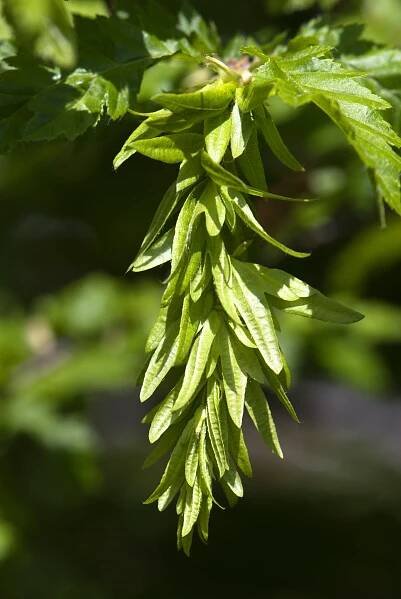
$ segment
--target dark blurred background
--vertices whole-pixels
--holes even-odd
[[[141,470],[148,447],[136,381],[144,360],[143,344],[158,307],[164,270],[151,276],[123,275],[136,252],[165,187],[174,179],[174,169],[137,156],[114,174],[111,161],[137,122],[132,115],[113,126],[102,125],[75,142],[30,145],[0,159],[0,190],[3,214],[0,224],[0,596],[5,599],[92,599],[180,597],[244,597],[278,599],[394,599],[401,597],[401,307],[401,220],[389,215],[387,229],[381,229],[374,194],[364,168],[332,125],[311,107],[293,112],[278,103],[273,112],[287,143],[308,169],[301,175],[284,170],[268,152],[265,157],[272,189],[284,194],[311,193],[323,201],[304,207],[257,205],[258,215],[270,232],[300,248],[313,249],[312,259],[296,262],[259,245],[253,250],[259,261],[285,269],[366,313],[366,320],[346,329],[289,317],[282,324],[282,342],[295,375],[292,396],[303,421],[300,426],[291,423],[276,405],[275,411],[286,459],[280,464],[249,429],[247,437],[254,463],[254,479],[246,483],[246,498],[234,510],[214,511],[209,547],[196,543],[190,560],[175,552],[175,510],[161,514],[141,503],[157,480],[158,470]],[[273,35],[283,29],[293,32],[304,21],[330,11],[333,18],[366,22],[369,37],[394,44],[401,39],[401,1],[264,0],[192,2],[206,17],[215,20],[223,37],[265,29]],[[182,64],[171,63],[153,68],[144,83],[140,100],[144,103],[157,88],[169,89],[185,76]],[[81,12],[95,14],[101,3],[77,0],[71,6]]]

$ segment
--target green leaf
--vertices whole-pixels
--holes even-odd
[[[239,342],[237,337],[232,337],[232,342],[237,361],[242,371],[258,382],[262,384],[265,382],[266,378],[264,374],[258,358],[257,352]]]
[[[247,376],[241,369],[238,363],[229,334],[225,327],[221,327],[218,338],[223,381],[225,395],[229,414],[235,425],[239,428],[241,427],[244,407],[244,400],[247,383]]]
[[[207,543],[209,535],[209,524],[210,514],[212,509],[213,503],[212,498],[204,496],[202,502],[198,520],[198,532],[200,537],[204,543]]]
[[[199,469],[200,483],[203,493],[209,497],[213,499],[212,486],[212,480],[210,472],[209,462],[210,462],[206,447],[206,438],[208,426],[208,420],[203,423],[203,424],[200,436],[199,445]],[[207,412],[207,414],[207,420],[209,417]]]
[[[152,420],[149,432],[149,440],[152,444],[159,440],[160,438],[167,430],[173,424],[181,417],[182,412],[173,412],[172,408],[176,400],[182,384],[182,377],[162,402],[159,404]]]
[[[149,116],[146,122],[153,128],[165,132],[177,133],[189,129],[198,123],[209,117],[209,111],[202,111],[184,110],[177,113],[171,111],[167,109],[163,109],[155,112]]]
[[[253,77],[249,83],[245,86],[237,89],[236,96],[236,100],[241,111],[245,113],[253,111],[258,106],[264,102],[269,95],[271,87],[270,82],[267,82],[262,79]]]
[[[339,324],[349,324],[358,322],[365,317],[355,310],[351,309],[336,301],[326,297],[317,291],[315,294],[306,299],[302,299],[292,302],[286,302],[283,300],[272,300],[277,308],[287,313]]]
[[[300,299],[307,298],[318,292],[306,283],[295,277],[281,270],[267,268],[257,264],[248,264],[246,268],[253,270],[260,279],[260,283],[263,287],[265,292],[285,301],[296,301]]]
[[[271,57],[260,67],[255,72],[255,76],[271,81],[275,81],[279,94],[284,93],[289,100],[288,91],[292,94],[296,103],[310,101],[313,96],[321,95],[329,99],[354,102],[377,109],[384,109],[389,107],[388,103],[357,81],[361,74],[354,70],[347,70],[339,63],[332,59],[318,58],[319,51],[324,53],[324,48],[317,47],[307,48],[307,55],[299,53],[299,58],[296,53],[281,57]],[[295,98],[298,92],[298,99]]]
[[[205,120],[204,130],[206,149],[208,153],[214,162],[219,163],[222,161],[229,145],[231,136],[231,114],[229,110],[221,112],[217,115]]]
[[[184,476],[184,468],[188,444],[193,428],[193,422],[191,419],[187,424],[180,437],[172,453],[159,484],[150,496],[145,500],[144,504],[149,504],[155,501],[164,494],[167,489],[178,481],[183,480]]]
[[[249,332],[244,326],[240,325],[233,321],[229,320],[228,323],[231,329],[234,333],[237,338],[240,342],[242,344],[246,347],[253,349],[255,349],[256,345],[251,337]]]
[[[197,390],[200,383],[206,367],[210,351],[219,329],[220,322],[216,314],[212,312],[204,324],[200,333],[193,344],[185,371],[183,383],[174,407],[174,411],[181,409],[185,405],[192,400]]]
[[[113,164],[115,171],[127,160],[133,155],[138,151],[132,146],[133,142],[139,139],[149,139],[158,136],[160,132],[156,129],[152,127],[145,121],[138,126],[128,138],[119,152],[114,159]]]
[[[144,251],[141,251],[134,263],[130,266],[129,270],[136,272],[141,272],[149,270],[166,263],[171,260],[172,245],[174,236],[174,229],[169,229],[163,236]]]
[[[182,197],[181,194],[175,191],[175,186],[173,183],[168,189],[159,205],[153,218],[148,231],[141,245],[141,252],[149,248],[149,247],[159,235],[178,205]]]
[[[279,442],[275,425],[268,402],[259,384],[251,380],[248,385],[245,401],[247,410],[258,431],[268,446],[281,458],[283,458],[282,450]]]
[[[158,499],[158,510],[161,512],[165,510],[169,506],[176,496],[182,486],[182,482],[178,479],[174,484],[169,487]]]
[[[202,152],[201,161],[202,161],[202,165],[212,180],[219,186],[224,186],[236,189],[239,189],[245,193],[247,193],[247,188],[246,184],[237,177],[215,162],[206,152]]]
[[[283,368],[281,353],[276,334],[271,312],[263,294],[259,288],[255,288],[252,281],[244,270],[239,271],[238,264],[234,269],[234,294],[236,306],[264,360],[275,373],[280,373]]]
[[[213,452],[219,473],[220,479],[224,474],[224,473],[228,468],[228,464],[223,437],[221,425],[221,393],[220,388],[217,382],[214,378],[209,378],[207,385],[207,429]]]
[[[191,438],[188,447],[185,463],[185,476],[187,483],[190,487],[193,487],[195,483],[197,474],[199,458],[198,452],[199,446],[199,436],[194,433]]]
[[[194,339],[199,328],[200,320],[199,307],[194,306],[190,294],[188,294],[184,297],[178,336],[178,343],[176,363],[177,365],[185,363],[185,361],[190,350]]]
[[[224,224],[226,212],[225,205],[221,199],[216,186],[213,182],[209,182],[200,197],[199,204],[205,214],[207,231],[210,237],[214,237],[219,235]]]
[[[311,254],[296,251],[289,248],[266,233],[254,216],[249,206],[244,197],[241,193],[231,191],[227,188],[222,187],[221,191],[222,195],[226,197],[228,201],[232,203],[237,214],[246,225],[254,232],[267,242],[285,253],[294,257],[301,258],[307,257]]]
[[[202,152],[202,165],[213,181],[220,187],[225,187],[248,194],[267,199],[271,199],[294,202],[310,202],[310,199],[304,199],[292,198],[271,193],[266,190],[262,190],[247,186],[244,182],[235,175],[231,173],[221,166],[213,161],[206,152]]]
[[[233,298],[231,287],[227,282],[225,274],[229,266],[228,264],[230,260],[223,243],[220,237],[212,237],[208,242],[208,248],[210,253],[213,279],[216,292],[220,302],[224,309],[232,320],[239,323],[240,322],[237,310]]]
[[[76,48],[74,31],[72,25],[72,20],[69,15],[65,2],[61,0],[3,0],[7,16],[14,29],[18,43],[31,51],[45,61],[50,61],[64,68],[70,68],[74,65],[76,58]]]
[[[179,163],[191,155],[199,151],[203,145],[203,136],[193,133],[178,133],[154,138],[137,140],[132,143],[132,147],[141,154],[153,159],[170,164]]]
[[[188,448],[188,451],[185,466],[185,475],[187,483],[192,488],[197,482],[196,475],[197,477],[198,462],[199,458],[198,454],[199,440],[193,437],[193,440]]]
[[[257,130],[254,128],[244,152],[238,159],[241,171],[251,185],[262,190],[267,190],[267,185],[265,177],[265,173],[262,159],[260,154]]]
[[[241,112],[237,103],[235,103],[232,112],[231,123],[232,121],[231,132],[231,152],[234,159],[236,159],[241,156],[244,152],[254,129],[254,125],[249,113],[241,113]]]
[[[284,370],[282,374],[285,376],[279,376],[275,373],[266,365],[264,369],[269,385],[275,393],[280,401],[291,417],[295,422],[300,423],[299,419],[293,406],[287,395],[285,388],[284,388],[282,380],[286,378],[286,373]]]
[[[211,277],[209,263],[206,256],[203,264],[201,263],[199,268],[197,272],[190,282],[190,291],[191,297],[194,302],[198,302],[206,289],[208,288]]]
[[[375,78],[384,78],[397,77],[401,75],[401,52],[399,49],[387,48],[382,47],[380,48],[375,48],[368,52],[357,56],[348,56],[344,57],[346,63],[356,69],[357,71],[364,72]]]
[[[162,339],[153,355],[147,368],[141,390],[140,399],[143,402],[150,398],[161,383],[170,370],[175,364],[178,345],[178,339],[175,334],[175,331],[170,331],[166,338]]]
[[[173,304],[166,304],[162,305],[157,318],[150,332],[146,345],[146,353],[150,353],[156,349],[163,337],[165,337],[167,332],[168,327],[177,323],[178,327],[179,317],[179,310],[181,306],[177,303]]]
[[[147,457],[143,465],[143,469],[146,469],[152,466],[165,456],[168,452],[172,450],[176,444],[185,426],[180,422],[170,427],[162,436],[158,441],[155,447]]]
[[[254,113],[257,124],[263,135],[264,139],[278,159],[289,168],[296,171],[304,171],[304,168],[292,154],[285,144],[267,108],[261,106],[254,110]]]
[[[242,498],[243,496],[243,488],[240,476],[237,470],[231,465],[228,471],[224,473],[223,479],[232,493],[237,497]]]
[[[203,174],[203,170],[201,166],[200,158],[200,154],[198,153],[185,159],[180,166],[179,173],[177,179],[176,188],[177,192],[181,192],[191,187],[197,183],[202,178]]]
[[[200,213],[198,202],[200,195],[199,189],[195,187],[188,196],[179,214],[175,228],[175,232],[172,249],[172,273],[171,277],[177,273],[177,269],[181,262],[187,256],[189,245],[197,217]]]
[[[230,434],[229,438],[230,442],[230,452],[233,459],[235,463],[240,469],[248,479],[252,477],[253,473],[248,451],[244,438],[242,430],[237,428],[233,423],[230,427]]]
[[[193,487],[187,490],[185,507],[184,512],[184,517],[182,531],[182,537],[186,537],[190,533],[198,518],[200,511],[201,504],[202,500],[202,494],[199,483],[196,479]]]
[[[115,17],[87,19],[74,18],[77,33],[79,62],[75,71],[60,74],[60,70],[36,65],[22,58],[12,58],[12,69],[0,74],[0,94],[6,101],[2,109],[0,121],[0,152],[8,151],[22,142],[45,141],[60,138],[72,140],[100,122],[103,115],[115,120],[125,115],[133,102],[139,90],[144,69],[152,63],[143,44],[141,32],[132,22]]]
[[[173,93],[160,93],[151,99],[158,104],[175,112],[186,109],[208,111],[221,111],[225,109],[234,96],[235,90],[235,82],[222,83],[218,81],[207,84],[197,91],[193,92],[177,94]]]

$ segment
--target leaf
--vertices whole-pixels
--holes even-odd
[[[222,195],[226,197],[228,201],[232,203],[237,214],[246,225],[263,239],[278,249],[291,256],[301,258],[307,257],[311,254],[296,251],[289,248],[266,233],[254,216],[243,195],[237,192],[234,193],[223,187],[221,191]]]
[[[278,438],[276,429],[268,403],[264,394],[260,386],[255,381],[250,381],[248,385],[245,401],[248,412],[258,431],[268,446],[281,458],[283,458],[282,450]]]
[[[401,51],[397,49],[381,47],[379,48],[375,48],[368,52],[357,56],[348,56],[344,57],[347,64],[359,71],[364,72],[375,78],[387,78],[401,76]]]
[[[233,321],[229,320],[228,323],[231,329],[234,333],[237,338],[244,346],[252,349],[256,348],[256,345],[251,337],[249,332],[244,326],[240,325]]]
[[[267,82],[260,78],[253,77],[247,85],[241,88],[237,88],[236,96],[236,100],[241,111],[245,113],[253,111],[258,106],[264,102],[269,95],[271,88],[270,82]]]
[[[199,458],[198,454],[199,440],[195,437],[188,448],[188,451],[185,466],[185,476],[188,486],[192,487],[196,484],[197,480],[196,478],[197,476],[198,462]]]
[[[349,142],[353,146],[364,163],[372,170],[374,179],[379,194],[394,211],[401,215],[401,200],[400,185],[401,159],[392,149],[390,144],[400,146],[397,135],[397,140],[389,141],[392,134],[390,125],[376,112],[360,107],[350,109],[349,103],[339,102],[334,106],[323,98],[319,98],[316,103],[340,128],[345,134]]]
[[[299,423],[300,421],[294,408],[286,393],[282,380],[287,378],[285,370],[283,372],[284,376],[278,376],[267,366],[265,366],[264,369],[268,383],[275,393],[280,401],[291,417],[295,422]]]
[[[158,441],[155,447],[147,457],[143,465],[143,469],[146,469],[152,466],[165,456],[167,453],[173,449],[183,431],[184,427],[183,423],[176,423],[167,430]]]
[[[220,418],[221,408],[220,409],[221,395],[220,388],[217,382],[214,378],[209,378],[207,385],[207,429],[220,477],[220,479],[228,468],[228,464],[223,437]]]
[[[231,466],[229,470],[224,473],[223,479],[232,493],[237,497],[242,498],[243,496],[243,488],[242,484],[241,479],[237,470],[232,466]]]
[[[255,119],[259,128],[261,131],[266,142],[279,160],[289,168],[295,171],[304,171],[304,168],[292,154],[284,143],[278,130],[267,108],[261,106],[254,110]]]
[[[206,255],[203,264],[201,263],[197,273],[190,281],[190,294],[192,299],[195,303],[199,301],[203,294],[206,288],[208,288],[211,277],[211,274],[208,260]]]
[[[217,115],[205,120],[204,131],[206,148],[207,152],[214,162],[219,163],[222,161],[229,145],[231,136],[231,112],[228,110]]]
[[[163,132],[175,133],[182,132],[193,127],[194,126],[210,116],[208,111],[203,111],[183,110],[177,113],[166,109],[162,109],[150,114],[146,122],[153,128]]]
[[[267,190],[267,184],[266,182],[264,168],[259,148],[257,129],[254,128],[244,152],[238,159],[241,170],[250,184],[254,187]]]
[[[231,340],[236,358],[241,369],[245,373],[255,380],[262,384],[265,383],[266,379],[258,358],[257,352],[239,342],[237,337],[232,337]]]
[[[162,402],[160,403],[152,420],[149,432],[149,440],[152,444],[159,440],[160,438],[167,430],[173,424],[180,418],[182,412],[173,412],[172,408],[177,397],[182,384],[182,377]]]
[[[200,333],[196,339],[191,350],[185,372],[182,387],[173,409],[176,411],[180,409],[190,401],[196,392],[201,380],[206,367],[211,347],[218,332],[219,328],[220,322],[215,313],[212,312],[204,324]]]
[[[172,272],[170,276],[171,277],[177,273],[177,269],[182,260],[186,257],[195,222],[197,217],[201,213],[197,207],[197,202],[199,198],[199,190],[195,187],[191,192],[185,201],[179,214],[175,228],[175,232],[172,249]]]
[[[190,533],[198,518],[200,511],[201,504],[202,500],[202,495],[201,490],[199,484],[197,480],[195,480],[194,486],[190,489],[187,490],[185,507],[184,512],[184,517],[182,531],[182,537],[186,537]]]
[[[178,337],[178,343],[176,363],[178,365],[184,363],[191,348],[194,339],[200,324],[200,319],[199,308],[193,305],[190,294],[187,294],[184,299],[181,316]]]
[[[230,337],[225,327],[221,327],[219,334],[219,344],[222,373],[224,389],[228,410],[231,418],[235,425],[239,428],[241,427],[244,407],[244,400],[247,383],[247,376],[241,369],[238,363],[231,341]]]
[[[176,193],[174,184],[171,184],[160,203],[153,218],[147,233],[141,245],[141,252],[149,248],[149,247],[159,235],[169,219],[177,207],[182,197],[181,193]]]
[[[298,106],[312,101],[331,118],[334,122],[346,135],[349,143],[353,146],[366,166],[372,170],[379,196],[397,213],[401,214],[401,188],[400,184],[401,160],[391,146],[400,147],[401,141],[378,111],[389,108],[390,104],[374,93],[365,85],[360,73],[354,69],[347,70],[341,63],[330,58],[320,58],[328,51],[319,45],[314,46],[309,43],[307,47],[295,52],[288,51],[282,56],[272,57],[266,56],[264,64],[254,71],[254,76],[270,84],[274,93],[278,95],[287,103],[293,106]]]
[[[212,509],[213,503],[212,498],[204,496],[202,502],[198,520],[198,529],[199,535],[203,542],[207,543],[209,535],[209,524],[210,514]]]
[[[305,198],[305,199],[292,198],[271,193],[266,190],[262,190],[247,186],[244,182],[235,175],[228,171],[220,165],[213,162],[206,152],[202,152],[202,164],[207,173],[216,184],[221,187],[225,187],[248,194],[267,199],[271,199],[294,202],[309,202],[313,200]]]
[[[157,318],[150,332],[147,340],[145,349],[146,353],[150,353],[156,349],[162,339],[166,336],[167,330],[169,327],[174,325],[178,326],[179,310],[182,307],[177,303],[173,304],[166,304],[162,305]]]
[[[176,496],[182,486],[182,482],[178,479],[174,484],[169,487],[158,499],[158,510],[161,512],[165,510],[169,506]]]
[[[178,133],[154,138],[137,140],[132,143],[132,147],[140,153],[152,159],[171,164],[182,162],[186,157],[199,151],[203,144],[203,139],[201,135],[193,133]]]
[[[209,458],[207,454],[206,443],[206,438],[208,425],[205,420],[203,424],[200,436],[199,443],[199,457],[198,455],[199,463],[198,461],[199,469],[200,483],[203,493],[213,499],[212,486],[212,480],[210,472],[209,463]],[[208,413],[207,416],[208,419]]]
[[[175,112],[185,109],[208,111],[220,111],[224,110],[233,98],[235,91],[235,83],[231,82],[227,83],[223,83],[218,81],[207,84],[197,91],[186,93],[177,94],[173,93],[161,93],[151,99],[158,104]]]
[[[171,260],[172,245],[174,236],[174,229],[170,229],[158,240],[144,251],[141,251],[134,263],[130,266],[129,270],[136,272],[141,272],[149,270],[166,263]]]
[[[194,433],[189,443],[185,463],[185,476],[187,483],[190,487],[194,486],[196,480],[198,465],[199,458],[198,454],[199,444],[199,437]]]
[[[237,310],[234,303],[232,291],[227,283],[225,276],[225,273],[227,269],[227,264],[230,260],[223,243],[219,237],[214,237],[208,240],[208,248],[210,253],[213,279],[216,292],[220,302],[223,308],[233,321],[239,323],[239,318]]]
[[[241,156],[244,152],[252,134],[254,126],[250,115],[247,113],[242,114],[237,103],[235,103],[232,112],[231,123],[232,121],[231,132],[231,150],[233,158],[236,159]]]
[[[233,459],[235,463],[245,475],[249,478],[253,476],[248,450],[246,446],[242,430],[237,428],[235,425],[230,425],[230,434],[229,438],[230,442],[230,452]]]
[[[205,214],[207,231],[210,237],[218,236],[221,231],[225,221],[226,210],[219,194],[216,186],[213,182],[209,182],[199,199],[199,204],[202,210]]]
[[[247,193],[247,188],[246,184],[237,177],[215,162],[206,152],[202,152],[201,158],[202,164],[207,173],[214,182],[219,186],[223,186],[230,187],[235,189],[239,189],[245,193]]]
[[[242,270],[240,273],[237,266],[234,270],[234,288],[236,306],[264,360],[275,373],[280,373],[283,367],[282,358],[272,317],[271,312],[261,291],[257,288],[253,288],[252,282]]]
[[[247,263],[246,268],[252,269],[260,278],[260,282],[266,292],[285,301],[297,301],[298,299],[307,298],[318,292],[306,283],[295,277],[281,270],[267,268],[257,264],[252,264]]]
[[[177,192],[181,192],[188,189],[194,185],[202,178],[203,174],[203,170],[201,166],[200,158],[200,154],[198,153],[185,159],[180,166],[179,173],[177,179],[176,188]]]
[[[292,302],[285,302],[282,300],[273,300],[275,307],[287,313],[293,314],[339,324],[349,324],[358,322],[365,317],[355,310],[351,309],[336,301],[326,297],[322,294],[317,292],[307,299],[302,299]]]
[[[132,22],[114,16],[108,18],[100,17],[93,19],[75,18],[79,63],[74,71],[60,74],[59,70],[37,65],[21,57],[11,59],[12,69],[0,74],[0,96],[7,100],[2,109],[0,121],[0,152],[9,151],[22,142],[43,141],[61,138],[71,140],[84,133],[87,129],[100,123],[103,115],[115,120],[125,115],[138,93],[144,71],[152,62],[143,44],[141,32]],[[69,59],[66,52],[64,59]]]
[[[140,400],[143,402],[151,397],[175,363],[178,344],[178,340],[173,331],[170,331],[166,338],[162,339],[152,357],[148,366],[141,389]]]
[[[45,61],[50,61],[64,68],[70,68],[74,65],[76,58],[76,48],[74,31],[72,25],[72,20],[69,15],[64,0],[3,0],[7,16],[14,29],[18,43],[24,47],[28,48]]]
[[[144,504],[149,504],[155,501],[164,494],[167,489],[178,481],[183,479],[183,475],[188,442],[193,429],[193,422],[191,419],[187,424],[180,437],[172,453],[159,484],[150,496],[145,500]]]
[[[127,160],[138,151],[132,146],[133,142],[139,139],[149,139],[158,136],[160,132],[156,129],[152,127],[145,121],[139,125],[127,139],[119,153],[115,157],[113,163],[114,169],[116,170]]]

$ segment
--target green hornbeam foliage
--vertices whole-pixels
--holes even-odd
[[[206,543],[211,507],[221,505],[221,488],[231,506],[243,495],[242,475],[253,475],[243,432],[244,413],[248,415],[274,455],[283,457],[270,405],[274,395],[296,422],[298,418],[288,396],[290,373],[278,339],[280,312],[342,324],[357,322],[363,316],[329,298],[289,273],[247,261],[247,248],[257,237],[292,257],[307,257],[272,237],[255,218],[253,200],[307,202],[308,198],[286,198],[269,191],[264,164],[266,151],[272,152],[287,168],[302,172],[303,166],[287,147],[273,119],[269,100],[275,96],[294,109],[312,103],[339,127],[370,172],[383,210],[385,204],[401,215],[400,173],[401,159],[397,153],[401,140],[395,131],[400,113],[399,79],[401,74],[401,52],[362,41],[360,26],[332,27],[316,21],[306,25],[288,42],[282,34],[273,40],[235,38],[224,47],[215,29],[187,6],[176,19],[155,3],[132,2],[130,8],[94,18],[73,16],[62,0],[35,1],[37,19],[19,18],[19,2],[2,1],[7,34],[1,44],[0,99],[0,148],[4,151],[23,143],[61,138],[73,139],[105,119],[113,121],[129,113],[142,119],[114,160],[115,169],[136,153],[179,167],[177,177],[163,197],[131,269],[138,273],[171,262],[159,315],[147,341],[148,362],[142,380],[141,401],[148,401],[163,387],[168,392],[162,401],[153,407],[143,421],[150,425],[149,440],[155,447],[145,463],[148,467],[163,458],[167,462],[161,480],[145,503],[157,502],[161,511],[175,500],[178,517],[178,546],[189,555],[194,528]],[[179,55],[191,70],[208,69],[206,83],[174,93],[158,93],[153,99],[156,110],[145,114],[134,109],[144,71],[156,61]]]

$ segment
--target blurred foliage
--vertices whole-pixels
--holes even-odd
[[[387,484],[396,492],[400,481],[387,472],[362,496],[344,500],[340,484],[332,483],[332,500],[324,495],[322,479],[315,479],[316,495],[307,482],[292,494],[286,487],[275,490],[270,472],[266,490],[254,487],[254,497],[241,512],[216,520],[216,537],[205,556],[188,566],[172,553],[170,539],[174,518],[165,524],[140,505],[150,481],[140,470],[144,433],[139,432],[140,413],[135,398],[135,383],[144,362],[143,343],[159,301],[162,270],[154,281],[122,277],[135,253],[171,174],[139,157],[135,165],[124,165],[117,177],[111,170],[112,158],[138,121],[129,114],[111,130],[103,122],[98,131],[89,130],[78,142],[25,145],[0,161],[1,222],[0,227],[0,448],[0,589],[4,599],[108,599],[119,597],[181,596],[185,587],[196,597],[226,593],[278,599],[335,599],[345,591],[357,599],[399,598],[400,537],[399,500],[387,505],[382,497]],[[289,174],[267,153],[273,191],[287,195],[312,194],[322,200],[303,208],[259,203],[258,215],[276,235],[314,251],[312,259],[298,264],[256,245],[253,250],[268,263],[290,270],[325,292],[342,298],[366,314],[366,319],[349,331],[325,325],[311,327],[309,321],[288,317],[282,324],[284,347],[296,372],[295,383],[308,378],[329,378],[368,392],[397,393],[401,384],[401,290],[400,286],[401,236],[399,221],[390,219],[381,230],[370,179],[334,127],[310,107],[291,113],[279,102],[271,107],[287,144],[306,166],[306,174]],[[400,46],[401,3],[397,0],[325,3],[323,15],[316,2],[275,2],[263,0],[230,3],[205,0],[193,3],[209,18],[215,19],[226,41],[240,28],[244,37],[259,30],[271,37],[282,29],[296,30],[306,18],[332,15],[332,19],[366,21],[370,37]],[[75,40],[67,34],[52,39],[37,25],[17,33],[22,44],[31,43],[54,60],[64,43],[69,47],[62,60],[74,57]],[[173,62],[149,70],[141,91],[142,104],[158,89],[168,90],[187,75],[185,64]],[[70,0],[62,4],[68,11],[88,17],[109,12],[102,1]],[[245,568],[254,574],[238,576],[238,537],[247,545]],[[8,24],[0,22],[1,35],[14,35]],[[370,473],[374,458],[362,463]],[[193,585],[201,570],[205,580]],[[263,521],[260,540],[254,537]],[[179,568],[184,582],[176,583]],[[379,502],[369,509],[367,499]],[[266,553],[266,537],[272,550]]]

